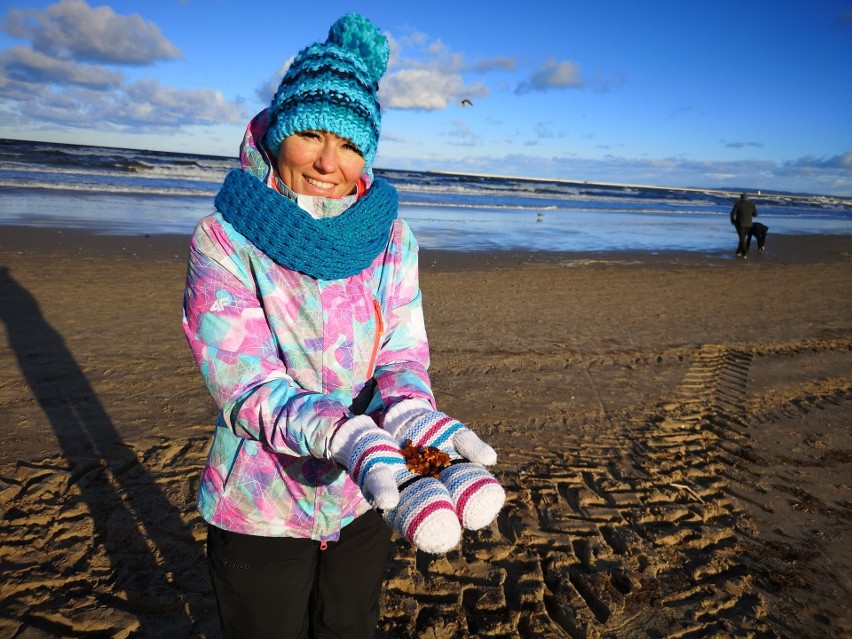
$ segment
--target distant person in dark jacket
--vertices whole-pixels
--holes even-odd
[[[758,251],[762,254],[765,249],[766,237],[768,230],[767,226],[758,222],[753,222],[753,223],[747,237],[746,246],[747,251],[750,247],[751,241],[753,236],[756,238]]]
[[[747,259],[748,247],[746,240],[751,230],[753,223],[753,218],[758,215],[757,209],[753,202],[749,199],[747,194],[743,193],[733,207],[730,214],[731,223],[736,227],[739,240],[736,255]]]

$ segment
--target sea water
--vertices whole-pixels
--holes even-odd
[[[421,247],[459,251],[507,250],[538,251],[728,251],[737,241],[728,216],[738,193],[709,188],[677,189],[631,185],[596,184],[563,180],[410,171],[376,168],[374,173],[398,188],[401,215],[409,222]],[[83,229],[100,234],[143,235],[191,233],[197,221],[213,211],[213,200],[227,172],[239,165],[236,158],[0,139],[0,224]],[[852,198],[763,192],[750,194],[759,209],[759,220],[770,228],[770,234],[852,234]]]

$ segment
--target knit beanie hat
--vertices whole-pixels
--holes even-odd
[[[304,130],[320,130],[333,133],[352,142],[365,159],[365,167],[370,167],[375,156],[381,125],[380,105],[377,98],[378,82],[386,70],[389,54],[389,46],[386,38],[375,25],[360,14],[350,13],[342,17],[331,26],[326,43],[316,43],[300,51],[285,74],[271,103],[268,130],[265,140],[268,147],[276,156],[280,144],[288,136]]]

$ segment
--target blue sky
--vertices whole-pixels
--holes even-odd
[[[852,0],[620,1],[529,0],[505,4],[475,0],[336,2],[261,2],[253,0],[93,0],[31,1],[0,0],[0,137],[5,137],[234,156],[248,119],[267,105],[289,59],[308,43],[325,40],[328,27],[343,13],[357,10],[373,20],[392,42],[392,60],[381,86],[383,127],[376,167],[449,171],[650,185],[766,189],[852,196]]]

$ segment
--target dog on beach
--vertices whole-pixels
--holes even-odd
[[[753,235],[756,238],[758,251],[762,253],[765,249],[766,236],[768,231],[768,227],[762,223],[754,222],[751,227],[748,233],[746,243],[746,250],[749,250]]]

